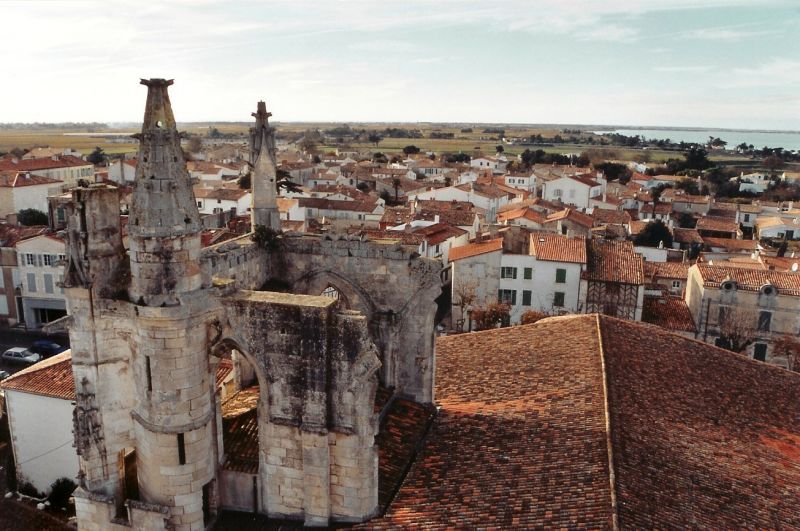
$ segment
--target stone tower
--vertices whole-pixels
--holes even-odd
[[[202,302],[200,255],[201,245],[199,217],[167,91],[172,80],[151,79],[141,81],[148,89],[133,196],[129,227],[131,282],[129,290],[130,302],[137,304],[135,324],[131,337],[137,405],[132,412],[136,442],[138,483],[142,501],[170,507],[174,523],[193,527],[203,523],[203,489],[215,476],[213,423],[215,419],[208,363],[205,328],[207,305]]]
[[[257,112],[251,114],[256,118],[255,126],[250,129],[250,153],[252,169],[252,226],[263,225],[276,231],[280,230],[280,221],[276,198],[277,194],[277,171],[275,157],[275,129],[268,124],[268,119],[271,114],[267,112],[265,102],[259,101],[257,107]]]
[[[148,89],[142,132],[135,136],[140,142],[128,230],[129,231],[132,280],[129,292],[132,301],[150,306],[169,306],[179,304],[178,295],[197,290],[201,284],[201,274],[198,262],[201,245],[199,215],[184,158],[167,90],[173,80],[152,79],[141,81]]]

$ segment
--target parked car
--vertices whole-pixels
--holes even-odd
[[[0,370],[0,381],[2,381],[10,377],[11,376],[9,372],[2,370]]]
[[[37,340],[27,349],[31,352],[39,354],[44,358],[46,358],[60,353],[68,349],[50,340]]]
[[[27,349],[20,347],[15,347],[5,351],[0,358],[8,363],[30,365],[37,362],[42,358],[39,354],[31,352]]]

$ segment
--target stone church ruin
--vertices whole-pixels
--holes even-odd
[[[75,442],[81,465],[80,487],[75,494],[80,529],[205,529],[222,510],[244,511],[316,525],[366,521],[385,509],[413,456],[392,442],[392,437],[414,437],[391,425],[395,405],[420,411],[416,437],[433,416],[435,299],[441,294],[440,262],[421,258],[408,248],[337,236],[283,235],[275,246],[258,246],[249,235],[215,246],[201,247],[201,224],[168,94],[172,80],[148,79],[145,111],[126,240],[121,229],[118,189],[99,183],[75,188],[68,204],[68,255],[64,285],[71,320],[70,333],[76,393]],[[250,136],[254,225],[277,230],[275,137],[264,102],[259,102]],[[291,293],[263,292],[260,288],[275,278],[291,287]],[[384,467],[385,459],[401,466]]]

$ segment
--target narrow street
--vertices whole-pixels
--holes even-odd
[[[67,335],[61,334],[54,334],[50,335],[34,331],[28,331],[12,328],[0,328],[0,354],[11,347],[28,347],[35,341],[41,339],[46,339],[54,342],[66,347],[69,346],[69,339]],[[26,367],[27,366],[8,364],[0,359],[0,370],[4,370],[12,374]]]

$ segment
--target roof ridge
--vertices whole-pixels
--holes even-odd
[[[611,429],[612,431],[609,403],[609,391],[607,377],[605,358],[605,353],[601,323],[601,314],[595,314],[596,329],[598,337],[598,346],[600,357],[603,391],[603,395],[605,422],[606,431],[605,438],[607,449],[609,472],[610,493],[612,510],[612,529],[619,530],[616,473],[614,463],[614,456]]]

